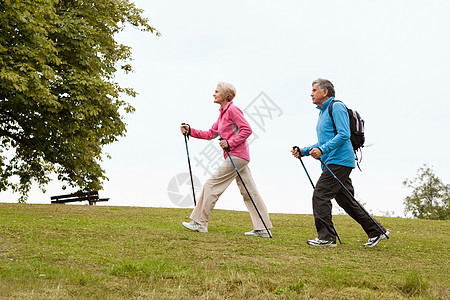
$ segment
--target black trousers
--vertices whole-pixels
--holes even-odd
[[[377,226],[372,219],[364,211],[325,167],[316,185],[313,195],[313,211],[315,220],[315,224],[319,239],[335,241],[336,237],[332,220],[332,205],[331,200],[334,198],[340,207],[349,215],[362,226],[369,238],[377,236],[383,233]],[[354,190],[350,176],[352,168],[344,166],[331,164],[327,165],[330,169],[349,191],[354,195]],[[378,223],[385,232],[387,230]]]

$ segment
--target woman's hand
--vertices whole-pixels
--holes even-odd
[[[229,148],[229,146],[228,142],[224,139],[223,139],[219,142],[219,146],[224,149],[227,148]]]
[[[186,125],[181,125],[180,128],[182,134],[184,135],[188,135],[190,130],[189,129],[189,125],[185,124]]]

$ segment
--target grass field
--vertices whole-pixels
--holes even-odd
[[[209,233],[193,233],[183,228],[180,222],[188,220],[191,209],[180,209],[63,205],[0,204],[0,299],[410,299],[450,299],[450,221],[432,221],[382,217],[378,218],[391,233],[391,238],[372,248],[361,247],[368,240],[362,229],[347,215],[334,216],[335,226],[344,244],[335,248],[319,249],[308,246],[304,241],[316,237],[312,215],[272,214],[274,239],[247,237],[242,233],[252,229],[248,212],[215,210],[211,216]]]

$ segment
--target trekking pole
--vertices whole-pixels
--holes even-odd
[[[386,233],[380,226],[376,220],[367,212],[364,208],[355,198],[352,194],[345,186],[335,175],[321,159],[320,157],[319,160],[321,163],[330,173],[340,184],[347,192],[351,197],[366,214],[375,224],[386,237],[388,239],[389,239],[388,235]]]
[[[294,146],[293,149],[298,151],[299,155],[299,157],[298,157],[306,173],[313,188],[314,190],[315,188],[315,187],[311,178],[301,158],[301,154],[300,150],[298,146]],[[334,232],[336,235],[337,239],[338,239],[340,244],[342,244],[341,240],[334,227],[334,225],[332,228]],[[326,226],[326,223],[320,218],[316,218],[319,220]]]
[[[194,186],[192,172],[191,168],[190,159],[187,142],[187,140],[189,137],[188,133],[183,133],[184,137],[186,149],[188,162],[190,175],[191,182],[192,188],[193,198],[194,202],[194,206],[196,206],[196,202]],[[180,125],[186,125],[190,126],[187,124],[183,123]]]
[[[235,170],[245,189],[251,201],[261,220],[270,238],[272,238],[272,236],[264,221],[262,217],[247,188],[241,176],[232,159],[229,153],[229,146],[225,148],[224,148]],[[220,140],[224,140],[221,136],[219,139]]]
[[[301,154],[300,150],[298,146],[294,146],[293,149],[298,151],[299,153],[299,157],[298,157],[306,173],[313,188],[314,190],[315,188],[315,187],[311,178],[301,158]]]

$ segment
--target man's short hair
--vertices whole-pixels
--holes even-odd
[[[312,86],[317,83],[321,91],[327,90],[328,91],[327,96],[331,97],[335,97],[335,91],[334,86],[329,80],[320,78],[313,81]]]
[[[232,101],[234,98],[236,94],[236,90],[234,86],[232,84],[224,82],[219,82],[218,85],[219,90],[221,94],[225,96],[228,101]]]

